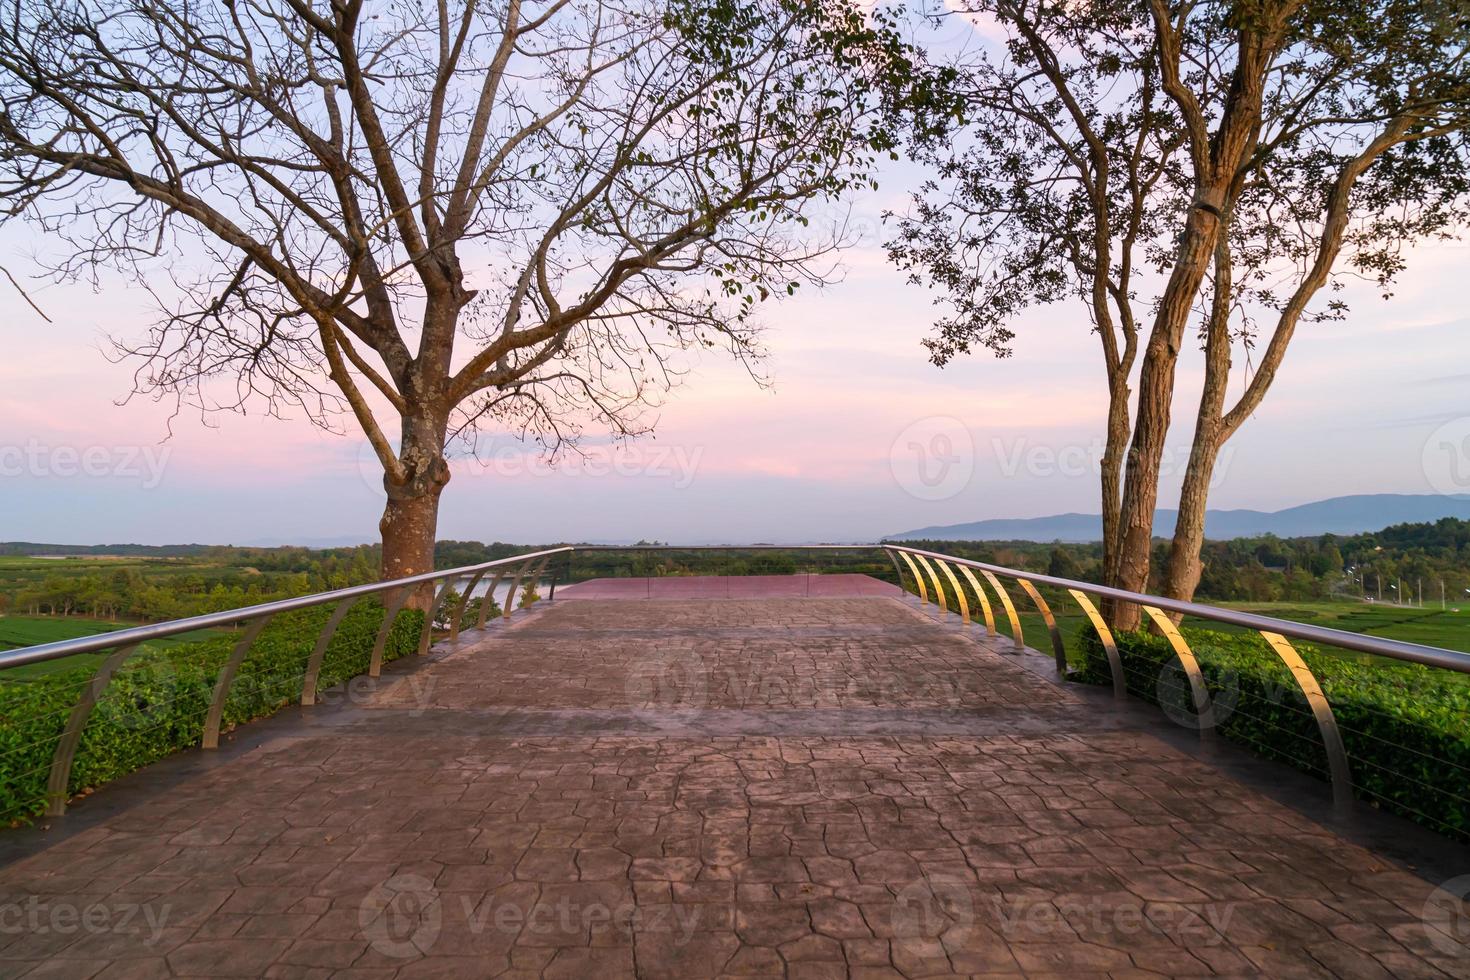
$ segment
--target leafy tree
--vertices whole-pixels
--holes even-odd
[[[1081,576],[1081,566],[1071,552],[1061,547],[1054,547],[1049,557],[1047,574],[1057,577],[1077,579]]]
[[[211,0],[183,5],[143,0],[19,0],[0,9],[0,216],[30,220],[64,246],[51,271],[65,279],[112,267],[157,291],[162,315],[147,337],[117,341],[119,352],[139,358],[137,388],[201,410],[296,412],[328,427],[350,412],[384,468],[382,575],[393,578],[431,569],[438,507],[453,446],[472,449],[482,424],[530,436],[553,451],[574,440],[589,417],[626,436],[648,427],[641,408],[680,373],[677,351],[722,346],[743,360],[759,355],[753,312],[760,301],[824,279],[834,224],[811,219],[849,189],[870,182],[873,162],[893,145],[878,96],[914,73],[893,32],[843,0],[512,0],[369,5],[360,0]]]
[[[1141,592],[1150,583],[1153,518],[1180,354],[1193,323],[1205,356],[1205,384],[1163,589],[1188,599],[1199,581],[1205,499],[1219,449],[1260,404],[1300,323],[1344,317],[1342,301],[1318,296],[1348,274],[1365,274],[1388,288],[1410,242],[1449,232],[1466,214],[1470,87],[1465,66],[1470,35],[1458,0],[1384,0],[1362,5],[1333,0],[1101,0],[1082,4],[1045,0],[965,0],[967,15],[994,23],[1006,40],[955,64],[964,111],[945,132],[913,139],[915,153],[935,169],[889,248],[893,259],[918,280],[937,286],[948,309],[926,343],[936,364],[979,348],[1008,356],[1015,318],[1029,306],[1081,302],[1099,342],[1109,399],[1101,471],[1105,580]],[[1253,350],[1264,339],[1263,351],[1237,402],[1225,405],[1234,352]],[[1137,624],[1137,608],[1111,609],[1119,626]]]

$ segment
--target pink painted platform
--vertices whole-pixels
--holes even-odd
[[[748,576],[682,576],[647,578],[602,578],[557,588],[555,599],[605,599],[766,598],[896,596],[902,594],[896,586],[863,574],[833,574],[762,575]]]

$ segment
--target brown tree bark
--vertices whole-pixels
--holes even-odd
[[[1215,252],[1214,286],[1205,349],[1206,372],[1186,474],[1182,485],[1177,520],[1171,544],[1166,575],[1165,594],[1172,597],[1191,598],[1202,574],[1201,551],[1204,538],[1208,495],[1220,449],[1226,437],[1222,416],[1231,366],[1229,323],[1233,281],[1228,227],[1218,237]]]
[[[1121,491],[1123,470],[1130,428],[1129,405],[1129,390],[1126,371],[1115,370],[1110,366],[1109,386],[1110,390],[1106,440],[1100,469],[1103,551],[1102,555],[1103,583],[1116,583],[1122,551],[1121,528]],[[1112,600],[1103,600],[1103,615],[1112,622],[1119,612]]]
[[[390,474],[383,479],[387,498],[380,526],[382,540],[381,577],[385,580],[404,578],[433,570],[438,508],[442,492],[451,475],[444,454],[445,422],[431,415],[403,420],[403,435],[398,459],[405,477],[397,481]],[[427,609],[431,601],[432,589],[426,588],[415,591],[409,602],[410,608]]]
[[[1116,578],[1110,584],[1135,592],[1148,591],[1154,516],[1157,505],[1161,463],[1169,427],[1177,364],[1186,324],[1217,247],[1233,182],[1259,143],[1265,78],[1284,35],[1285,25],[1299,4],[1291,1],[1273,6],[1237,31],[1237,63],[1217,128],[1212,131],[1208,117],[1181,71],[1181,36],[1163,0],[1151,0],[1163,89],[1177,107],[1185,126],[1195,193],[1178,242],[1169,278],[1156,313],[1140,371],[1137,406],[1120,510],[1120,544]],[[1118,604],[1110,613],[1115,628],[1137,629],[1141,610],[1130,604]]]
[[[1389,120],[1376,138],[1339,170],[1328,196],[1313,262],[1282,308],[1260,364],[1240,400],[1227,412],[1224,407],[1231,365],[1229,312],[1233,279],[1229,242],[1223,234],[1216,252],[1216,282],[1206,339],[1206,372],[1192,449],[1181,494],[1178,522],[1172,539],[1164,594],[1172,598],[1192,600],[1202,573],[1200,555],[1210,486],[1221,448],[1261,403],[1275,376],[1308,304],[1326,283],[1342,248],[1349,220],[1351,195],[1356,182],[1383,153],[1409,136],[1413,114],[1406,112]]]
[[[1110,584],[1129,591],[1147,592],[1149,582],[1154,513],[1156,509],[1161,462],[1169,427],[1177,361],[1193,301],[1204,278],[1219,225],[1218,189],[1205,192],[1187,220],[1175,263],[1154,322],[1140,372],[1137,406],[1120,507],[1117,568]],[[1140,608],[1130,603],[1110,604],[1110,617],[1114,628],[1129,630],[1139,628]]]

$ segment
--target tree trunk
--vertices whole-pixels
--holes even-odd
[[[1103,583],[1111,585],[1117,581],[1118,567],[1121,554],[1121,516],[1120,512],[1122,475],[1129,434],[1129,396],[1126,373],[1110,378],[1110,394],[1106,440],[1100,475],[1102,508],[1103,551],[1102,556]],[[1113,600],[1103,600],[1103,616],[1113,622],[1119,613]]]
[[[1175,262],[1154,321],[1140,373],[1136,415],[1120,510],[1120,540],[1116,580],[1107,584],[1134,592],[1148,592],[1153,531],[1162,456],[1169,428],[1176,367],[1185,326],[1215,248],[1223,188],[1209,188],[1200,192],[1181,236]],[[1121,603],[1115,605],[1112,626],[1122,630],[1138,629],[1141,611],[1136,605]]]
[[[1192,599],[1202,574],[1201,550],[1203,546],[1208,495],[1216,462],[1223,441],[1220,437],[1218,419],[1208,422],[1202,421],[1196,431],[1188,467],[1181,491],[1176,528],[1172,539],[1164,590],[1166,596],[1187,601]]]
[[[1166,596],[1187,601],[1192,599],[1202,573],[1201,557],[1209,492],[1220,450],[1229,435],[1223,416],[1231,365],[1230,312],[1233,295],[1233,268],[1229,238],[1223,222],[1216,244],[1213,292],[1205,346],[1205,374],[1189,461],[1181,490],[1177,521],[1171,544],[1164,590]]]
[[[386,581],[425,573],[434,570],[434,552],[440,496],[449,479],[449,470],[443,455],[444,424],[434,417],[404,418],[399,458],[407,475],[401,484],[386,476],[384,482],[387,499],[380,525],[382,544],[381,578]],[[408,607],[427,610],[431,602],[432,586],[415,590]]]
[[[1140,376],[1137,414],[1124,484],[1120,513],[1119,540],[1115,579],[1107,584],[1133,592],[1148,592],[1154,515],[1156,509],[1161,460],[1169,425],[1175,366],[1178,355],[1177,343],[1170,345],[1158,339],[1151,343]],[[1137,630],[1141,617],[1139,607],[1131,603],[1113,603],[1112,608],[1112,626],[1119,630]]]
[[[379,525],[382,537],[382,554],[381,577],[384,581],[403,578],[433,570],[439,493],[437,489],[426,493],[412,494],[390,492]]]

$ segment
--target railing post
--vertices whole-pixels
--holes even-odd
[[[937,602],[943,615],[948,613],[948,603],[937,574],[924,555],[915,555],[916,559],[928,575],[932,583],[935,593]]]
[[[1031,581],[1017,577],[1017,581],[1030,597],[1041,615],[1048,629],[1053,647],[1057,670],[1064,676],[1068,670],[1064,643],[1054,617],[1044,598]]]
[[[1328,760],[1335,805],[1340,812],[1345,812],[1353,803],[1352,776],[1346,749],[1329,702],[1310,669],[1287,638],[1279,633],[1260,631],[1262,637],[1288,668],[1306,698],[1320,732]]]
[[[891,548],[884,548],[883,551],[893,565],[895,571],[897,582],[901,595],[907,595],[904,585],[904,576],[896,554]]]
[[[909,569],[917,587],[919,596],[922,603],[928,603],[928,598],[927,589],[924,583],[921,575],[911,555],[906,550],[897,552],[902,556]]]
[[[1016,652],[1023,652],[1025,648],[1023,630],[1014,606],[1007,592],[996,575],[985,569],[981,569],[982,574],[989,582],[996,592],[1010,623],[1015,646]]]
[[[936,563],[944,572],[956,595],[963,621],[967,625],[971,623],[968,601],[954,572],[950,565],[943,560],[935,559]]]
[[[512,615],[515,605],[515,599],[522,580],[531,562],[530,558],[517,566],[514,578],[508,594],[506,604],[502,611],[502,618],[507,619]]]
[[[527,577],[522,596],[523,604],[533,594],[541,576],[550,560],[551,556],[547,555],[538,561]],[[535,604],[532,599],[527,605]]]
[[[357,597],[350,597],[341,600],[325,625],[309,658],[303,681],[301,704],[307,706],[315,704],[319,676],[325,653],[337,629],[351,607],[355,604]]]
[[[456,581],[456,577],[450,576],[445,581],[436,594],[429,609],[426,613],[419,640],[417,652],[421,656],[427,655],[430,649],[434,620],[443,604],[446,597]]]
[[[1144,610],[1170,644],[1183,668],[1191,688],[1192,697],[1199,725],[1201,740],[1214,740],[1216,721],[1210,696],[1195,656],[1170,617],[1159,608],[1149,605],[1142,605]]]
[[[1126,699],[1127,695],[1126,681],[1120,655],[1113,636],[1107,624],[1087,595],[1076,588],[1068,590],[1090,621],[1096,631],[1108,658],[1115,699],[1120,700]]]
[[[480,569],[471,579],[462,594],[452,616],[452,621],[450,625],[450,642],[456,642],[460,632],[462,619],[473,592],[485,575],[488,569]]]
[[[201,747],[205,749],[215,749],[218,745],[224,707],[227,696],[239,667],[263,629],[273,617],[267,614],[251,621],[222,668],[217,680],[202,734]]]
[[[481,602],[477,618],[476,629],[483,630],[487,622],[489,608],[494,601],[495,591],[505,576],[508,569],[507,567],[498,567],[487,591]]]
[[[46,814],[50,816],[60,816],[65,814],[70,774],[79,742],[91,712],[116,671],[124,661],[136,651],[140,644],[135,643],[119,647],[109,655],[83,689],[76,704],[73,708],[53,756],[48,781]]]
[[[997,635],[993,613],[987,594],[974,574],[968,566],[960,565],[960,569],[976,595],[981,607],[987,633],[992,636]]]
[[[385,606],[385,614],[370,657],[369,677],[380,677],[386,644],[398,614],[415,588],[414,584],[399,588]]]

